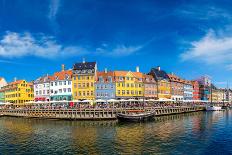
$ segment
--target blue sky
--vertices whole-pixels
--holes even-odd
[[[0,75],[11,81],[15,76],[19,79],[33,80],[42,75],[49,74],[60,70],[61,64],[65,64],[67,68],[71,68],[73,63],[81,61],[84,57],[87,61],[97,61],[99,70],[106,68],[109,70],[129,70],[134,71],[136,66],[140,66],[140,70],[145,73],[149,71],[151,67],[159,66],[168,72],[173,72],[182,77],[188,79],[194,79],[202,75],[209,75],[217,86],[224,87],[227,80],[232,87],[232,1],[220,0],[202,0],[196,1],[174,0],[116,0],[46,0],[42,1],[34,0],[0,0]]]

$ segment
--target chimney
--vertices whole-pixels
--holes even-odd
[[[14,76],[14,82],[18,81],[17,80],[16,76],[15,78]]]
[[[157,70],[160,71],[160,66],[157,66]]]
[[[83,63],[85,63],[85,58],[83,58]]]
[[[139,72],[139,66],[136,67],[136,72]]]
[[[65,71],[65,66],[66,65],[62,64],[62,71]]]
[[[105,68],[104,72],[107,73],[107,68]]]

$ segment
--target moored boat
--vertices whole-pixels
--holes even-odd
[[[218,106],[207,106],[206,109],[208,111],[217,111],[222,110],[222,108]]]
[[[136,113],[126,113],[128,114],[119,113],[118,112],[117,117],[119,121],[128,122],[142,122],[146,121],[153,120],[155,116],[155,111],[150,112]]]

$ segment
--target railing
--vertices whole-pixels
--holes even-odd
[[[156,116],[173,114],[190,112],[204,110],[204,107],[157,107],[159,108],[148,107],[144,108],[138,107],[136,108],[118,108],[98,109],[93,109],[95,108],[89,109],[0,109],[0,115],[13,116],[35,117],[45,118],[49,118],[70,119],[116,119],[117,115],[117,113],[137,113],[147,111],[155,111]]]

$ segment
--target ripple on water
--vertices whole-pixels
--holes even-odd
[[[4,117],[0,118],[0,154],[24,154],[28,153],[35,154],[142,154],[212,154],[232,154],[232,111],[227,111],[223,112],[205,112],[193,113],[160,117],[156,118],[155,122],[131,124],[118,123],[115,121],[84,122],[72,121],[46,120]]]

